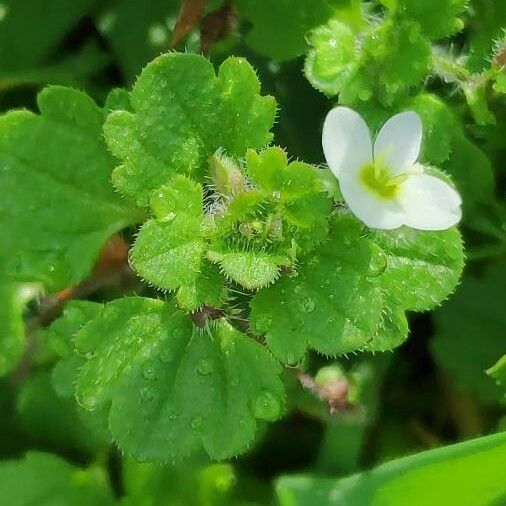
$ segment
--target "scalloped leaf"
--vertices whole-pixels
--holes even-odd
[[[338,355],[358,350],[385,351],[400,345],[407,338],[408,328],[404,310],[426,310],[440,304],[454,289],[461,275],[463,264],[463,253],[460,235],[456,229],[440,232],[426,232],[405,228],[389,232],[368,230],[352,214],[341,212],[335,216],[331,222],[329,241],[323,244],[300,265],[296,273],[259,292],[251,301],[251,324],[254,331],[264,335],[272,351],[281,361],[292,363],[302,359],[307,346],[327,355]]]
[[[385,252],[385,269],[381,277],[382,286],[390,295],[394,302],[408,310],[417,311],[426,311],[440,305],[454,290],[461,276],[464,264],[464,253],[460,232],[455,228],[444,231],[430,232],[403,227],[393,231],[370,231],[370,238]]]
[[[0,192],[3,197],[0,206],[0,226],[3,232],[2,253],[8,275],[23,281],[43,281],[49,290],[57,290],[81,281],[90,271],[102,247],[111,235],[139,219],[139,212],[123,203],[114,191],[109,180],[114,162],[106,147],[102,137],[103,111],[84,93],[66,88],[55,86],[44,89],[38,96],[38,103],[41,114],[37,115],[25,110],[12,111],[0,117]]]
[[[112,435],[122,450],[140,459],[167,461],[176,460],[203,446],[212,458],[227,458],[245,450],[253,439],[257,425],[256,419],[275,420],[282,415],[284,398],[283,386],[279,378],[280,368],[265,348],[232,327],[224,319],[216,320],[204,330],[194,327],[187,316],[169,304],[158,300],[130,297],[108,303],[104,312],[79,331],[76,337],[77,348],[90,358],[81,370],[77,384],[77,394],[82,406],[91,410],[110,405],[109,424]]]
[[[386,6],[402,17],[406,17],[419,23],[424,34],[432,40],[438,40],[452,35],[461,30],[464,26],[464,22],[459,16],[463,14],[469,1],[467,0],[379,0]]]
[[[318,89],[330,95],[340,94],[340,102],[346,104],[359,104],[374,97],[384,106],[391,106],[399,97],[403,97],[413,87],[421,84],[428,74],[432,64],[431,47],[422,35],[418,24],[410,21],[395,22],[390,19],[361,33],[357,40],[347,27],[338,21],[333,20],[313,33],[310,40],[313,48],[309,53],[306,63],[306,75],[311,83]]]
[[[84,357],[78,354],[75,350],[73,339],[78,330],[92,319],[100,314],[103,309],[104,305],[99,303],[85,300],[71,300],[66,304],[63,315],[52,323],[48,329],[46,336],[48,344],[57,355],[61,357],[54,367],[52,373],[52,383],[57,395],[63,398],[74,396],[75,385],[74,385],[79,369],[85,361]]]
[[[177,300],[181,307],[193,310],[204,304],[219,305],[222,298],[224,281],[217,268],[211,265],[205,257],[207,246],[202,230],[203,214],[203,205],[202,186],[181,175],[175,175],[170,184],[156,191],[152,196],[150,201],[156,217],[147,221],[141,228],[131,252],[131,264],[141,277],[161,289],[176,291]]]
[[[146,205],[151,192],[166,184],[174,173],[184,173],[199,177],[203,176],[203,165],[216,150],[222,148],[231,156],[243,156],[248,147],[261,148],[273,138],[270,132],[275,117],[276,105],[272,97],[260,95],[260,85],[253,69],[243,58],[229,58],[221,65],[217,77],[211,63],[203,57],[193,54],[170,53],[161,56],[151,62],[140,75],[130,95],[133,112],[121,111],[114,112],[109,115],[104,128],[106,139],[111,150],[123,163],[113,172],[113,183],[124,194],[135,198],[140,205]]]
[[[309,41],[312,47],[305,60],[305,75],[315,88],[330,96],[337,95],[343,88],[355,70],[356,64],[356,39],[352,30],[345,24],[333,18],[328,23],[317,28],[310,34]]]
[[[343,214],[335,218],[331,228],[330,240],[322,246],[299,267],[297,277],[283,278],[274,285],[260,291],[251,302],[251,325],[256,332],[265,334],[269,346],[275,355],[284,362],[292,363],[301,359],[308,345],[324,354],[335,355],[349,352],[363,348],[373,335],[380,322],[383,305],[383,296],[377,285],[376,278],[370,276],[369,267],[375,253],[370,242],[362,238],[363,228],[352,216]]]
[[[281,266],[290,264],[289,258],[262,252],[249,251],[239,252],[222,253],[210,250],[207,254],[208,258],[215,263],[219,263],[222,273],[249,290],[255,290],[273,283],[279,276]]]

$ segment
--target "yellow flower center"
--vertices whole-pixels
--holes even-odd
[[[359,177],[361,182],[368,190],[373,192],[380,197],[384,199],[393,199],[398,196],[402,183],[409,177],[405,174],[401,174],[396,176],[392,173],[391,169],[379,160],[375,160],[374,162],[366,165],[360,170]]]

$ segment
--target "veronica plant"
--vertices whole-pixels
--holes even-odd
[[[49,342],[60,358],[52,378],[59,395],[77,400],[80,407],[126,453],[143,460],[177,461],[202,448],[215,460],[243,453],[252,443],[260,424],[280,419],[286,410],[283,368],[301,363],[310,350],[329,356],[390,350],[400,345],[409,334],[405,311],[425,311],[440,305],[456,287],[464,264],[460,233],[454,226],[460,218],[460,198],[442,173],[424,174],[416,162],[422,137],[420,118],[409,112],[392,118],[381,130],[373,150],[366,124],[352,110],[339,108],[329,113],[323,132],[324,149],[331,171],[290,158],[282,148],[272,145],[276,103],[273,97],[262,95],[256,73],[244,58],[228,58],[216,72],[211,63],[199,55],[172,53],[159,56],[142,71],[131,91],[115,90],[101,109],[86,94],[62,87],[49,87],[39,95],[40,114],[12,111],[0,119],[0,191],[7,199],[0,221],[7,239],[3,276],[14,291],[20,282],[39,281],[53,291],[84,280],[109,235],[126,228],[136,232],[130,252],[130,265],[145,283],[140,295],[122,297],[103,304],[75,300],[49,330]],[[37,216],[36,242],[26,240],[26,227]],[[2,370],[16,366],[14,357]],[[43,181],[48,194],[37,190]]]

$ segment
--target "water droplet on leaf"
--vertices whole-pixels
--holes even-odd
[[[274,421],[278,419],[281,413],[282,409],[281,403],[277,397],[270,392],[262,392],[256,399],[254,403],[253,409],[255,417],[269,421]]]
[[[213,372],[213,368],[212,363],[205,359],[203,359],[199,361],[197,368],[198,373],[201,375],[205,376],[210,374]]]
[[[306,313],[310,313],[314,311],[316,305],[314,300],[312,298],[308,297],[299,302],[299,306],[300,310]]]

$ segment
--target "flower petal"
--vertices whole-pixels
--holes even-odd
[[[382,198],[367,190],[357,177],[349,176],[345,176],[340,179],[340,189],[346,203],[354,215],[366,225],[371,228],[390,230],[398,228],[403,224],[405,218],[403,209],[395,200]]]
[[[395,174],[399,174],[414,164],[417,160],[420,150],[422,135],[422,123],[418,114],[412,111],[407,111],[395,115],[388,120],[382,127],[375,141],[374,148],[374,158],[382,160],[392,171]]]
[[[460,221],[462,216],[461,205],[462,201],[458,192],[451,185],[436,177],[424,174],[420,175],[412,175],[404,182],[398,199],[405,212],[405,225],[422,230],[445,230],[455,225]]]
[[[323,127],[322,142],[323,149],[327,163],[334,174],[338,178],[345,172],[350,172],[355,173],[358,169],[367,164],[372,162],[372,142],[369,130],[365,122],[361,116],[353,110],[346,107],[336,107],[327,114]]]

